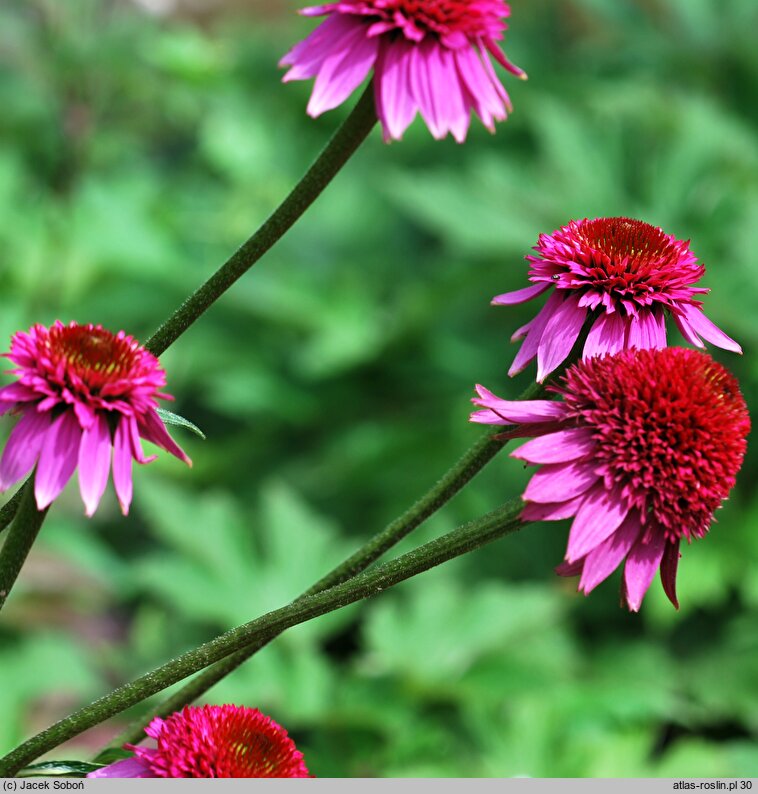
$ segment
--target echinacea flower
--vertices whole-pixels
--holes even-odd
[[[523,521],[573,519],[563,565],[556,570],[563,575],[580,575],[579,589],[588,594],[624,561],[623,600],[630,610],[637,611],[658,567],[666,596],[678,607],[675,585],[680,543],[705,536],[714,514],[734,485],[745,454],[750,421],[736,378],[705,353],[691,349],[671,348],[659,350],[632,350],[585,360],[568,369],[561,385],[549,388],[563,397],[562,401],[539,400],[518,402],[504,401],[479,385],[473,402],[484,409],[471,415],[473,422],[499,425],[520,424],[510,435],[534,437],[511,455],[539,467],[524,491]]]
[[[306,778],[310,776],[302,755],[284,728],[256,709],[232,705],[207,705],[199,707],[188,706],[164,719],[156,717],[144,731],[155,743],[156,747],[125,746],[136,754],[132,757],[118,761],[88,774],[89,778]]]
[[[491,302],[496,305],[512,305],[525,302],[551,290],[549,298],[539,313],[526,325],[515,332],[511,340],[525,339],[508,373],[520,373],[536,356],[538,369],[537,379],[540,383],[567,358],[588,316],[592,316],[592,325],[584,346],[583,358],[630,348],[646,349],[666,347],[665,313],[669,312],[686,341],[698,347],[704,347],[703,340],[730,351],[741,353],[741,347],[706,317],[696,296],[707,293],[708,289],[694,286],[706,271],[689,248],[689,241],[682,241],[647,223],[623,217],[575,220],[550,234],[540,234],[535,256],[528,255],[530,287],[497,296]]]
[[[17,367],[10,372],[18,376],[16,381],[0,390],[0,415],[10,412],[22,415],[12,432],[0,460],[0,491],[5,490],[29,474],[35,466],[34,489],[38,509],[43,510],[57,498],[78,467],[80,490],[87,516],[93,515],[104,492],[112,465],[114,487],[123,513],[127,515],[132,496],[132,459],[145,464],[156,458],[143,456],[140,438],[150,441],[190,465],[191,461],[169,435],[156,411],[157,398],[173,399],[160,391],[166,382],[165,373],[155,357],[122,331],[115,335],[98,325],[56,322],[49,328],[35,324],[28,333],[18,332],[12,337],[10,353],[5,354]]]
[[[504,120],[511,109],[510,101],[494,70],[490,57],[516,76],[525,78],[524,72],[507,60],[497,43],[502,39],[510,9],[503,0],[343,0],[305,9],[301,13],[311,16],[328,16],[325,21],[284,56],[279,65],[291,67],[284,77],[285,81],[316,78],[307,111],[314,117],[341,104],[373,69],[376,111],[383,128],[385,140],[400,139],[419,111],[435,139],[442,139],[450,132],[458,142],[465,141],[472,108],[491,132],[496,120]]]

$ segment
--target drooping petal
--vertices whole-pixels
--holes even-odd
[[[679,559],[682,556],[679,550],[680,544],[680,539],[673,542],[667,542],[661,562],[660,571],[660,576],[664,591],[675,608],[679,610],[679,604],[676,592],[676,578]]]
[[[628,335],[628,347],[642,349],[661,349],[666,347],[666,332],[662,309],[656,307],[651,310],[639,311],[636,317],[630,319]]]
[[[630,551],[626,563],[624,573],[624,594],[627,605],[631,611],[639,611],[643,598],[653,579],[663,556],[666,544],[665,534],[656,531],[649,539],[647,543],[643,542],[643,538],[638,539]]]
[[[617,568],[639,536],[642,529],[639,515],[636,511],[629,514],[619,527],[604,541],[597,546],[586,556],[579,585],[580,590],[588,594]]]
[[[510,401],[499,398],[493,393],[478,383],[475,388],[480,398],[473,398],[472,403],[491,410],[508,422],[515,424],[526,423],[535,423],[558,420],[564,417],[566,409],[562,402],[547,400],[534,400]]]
[[[163,423],[160,419],[156,411],[153,410],[140,417],[138,421],[139,435],[146,440],[155,444],[184,462],[191,467],[192,461],[174,441],[168,433]]]
[[[545,292],[551,287],[551,283],[538,283],[525,288],[495,296],[490,303],[493,305],[514,305],[523,303],[529,301]]]
[[[341,104],[355,89],[363,81],[376,60],[378,49],[378,39],[367,37],[362,26],[357,26],[346,34],[338,49],[332,52],[324,61],[316,78],[312,94],[307,109],[308,114],[314,117]]]
[[[699,348],[704,349],[705,345],[688,321],[682,314],[676,312],[673,314],[676,325],[686,341]]]
[[[552,503],[566,501],[586,492],[598,481],[599,475],[595,473],[595,462],[574,461],[566,464],[557,464],[545,465],[533,475],[525,490],[524,496],[525,500],[543,503]]]
[[[153,778],[157,777],[150,769],[149,765],[144,761],[137,757],[133,757],[120,760],[89,773],[88,772],[87,778]]]
[[[563,430],[533,439],[511,453],[511,457],[523,460],[532,464],[541,464],[562,463],[579,459],[591,453],[594,447],[593,435],[592,431],[586,428],[573,428],[571,429]]]
[[[537,355],[540,342],[546,326],[563,301],[563,295],[555,290],[550,296],[540,311],[531,322],[526,336],[508,372],[508,376],[514,376],[523,370]]]
[[[429,67],[429,45],[425,42],[414,47],[411,53],[409,68],[410,85],[414,99],[427,126],[435,139],[440,139],[444,137],[447,131],[443,124],[438,104],[441,98],[436,95]]]
[[[563,362],[569,355],[580,333],[587,314],[586,309],[578,305],[580,296],[574,293],[569,295],[553,313],[542,334],[539,344],[537,354],[538,366],[537,381],[541,382]]]
[[[400,140],[417,113],[417,106],[410,90],[410,81],[409,74],[411,53],[414,45],[404,41],[393,42],[390,46],[382,40],[376,65],[374,87],[377,111],[384,130],[385,140]]]
[[[46,433],[50,427],[51,417],[49,413],[40,413],[32,408],[25,413],[11,432],[0,460],[0,491],[7,489],[30,473],[37,461],[42,444]]]
[[[587,555],[614,532],[616,531],[629,512],[629,507],[619,492],[606,490],[605,484],[601,482],[588,493],[573,522],[569,536],[566,559],[571,562]]]
[[[604,313],[594,322],[588,334],[582,355],[586,358],[616,352],[622,350],[626,347],[627,331],[630,322],[617,311],[610,314]]]
[[[684,304],[681,309],[689,324],[699,336],[720,348],[741,354],[742,350],[741,346],[715,325],[702,311],[699,307],[692,304]]]
[[[114,435],[113,452],[113,478],[114,486],[123,515],[127,516],[132,498],[132,447],[130,435],[129,423],[135,421],[127,417],[122,417],[118,424]]]
[[[530,502],[526,503],[521,515],[522,521],[545,521],[560,520],[572,517],[575,515],[585,498],[584,494],[582,494],[572,499],[554,503],[544,503]]]
[[[85,507],[86,515],[91,517],[96,510],[106,488],[110,467],[111,438],[108,423],[104,415],[98,414],[92,426],[83,431],[79,452],[78,467],[80,490]]]
[[[83,432],[73,410],[66,410],[54,421],[46,433],[41,449],[35,480],[35,495],[38,509],[42,510],[49,506],[60,494],[75,471],[79,456],[79,449]]]

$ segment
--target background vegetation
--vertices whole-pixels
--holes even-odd
[[[507,338],[534,310],[491,308],[490,297],[525,284],[525,255],[540,233],[585,216],[629,214],[687,239],[707,266],[707,314],[744,344],[745,358],[711,351],[737,373],[752,406],[758,390],[756,284],[758,272],[757,7],[754,0],[563,0],[515,1],[507,54],[531,74],[526,85],[506,77],[516,110],[494,137],[475,124],[467,144],[436,143],[418,122],[401,143],[385,146],[375,134],[299,226],[164,356],[176,410],[202,426],[209,439],[179,438],[196,461],[191,473],[167,455],[138,473],[132,515],[122,519],[111,492],[92,521],[86,520],[74,486],[56,504],[0,626],[0,751],[8,748],[60,715],[220,631],[290,600],[426,489],[481,432],[466,422],[474,381],[515,396],[534,371],[511,383],[505,374],[514,352]],[[565,548],[566,524],[538,525],[349,610],[292,630],[211,693],[210,700],[258,706],[289,728],[317,776],[489,776],[758,775],[758,459],[752,447],[736,489],[707,539],[685,549],[680,569],[681,611],[673,611],[655,582],[639,616],[618,609],[618,575],[586,599],[552,573]],[[266,217],[345,115],[345,107],[312,121],[303,112],[311,84],[281,85],[277,59],[312,27],[291,2],[204,3],[109,0],[5,0],[0,12],[0,340],[36,321],[94,321],[144,337]],[[504,455],[411,540],[428,539],[497,505],[522,486],[528,474]],[[83,757],[114,734],[125,718],[92,731],[55,755]]]

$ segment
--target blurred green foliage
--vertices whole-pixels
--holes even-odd
[[[515,395],[534,372],[509,383],[504,373],[515,351],[506,340],[534,308],[491,309],[490,296],[525,284],[524,256],[540,234],[579,217],[628,213],[691,241],[707,267],[708,315],[744,344],[745,358],[712,352],[738,374],[751,405],[758,390],[755,313],[758,237],[758,52],[754,45],[758,8],[753,0],[617,0],[515,1],[506,51],[531,74],[527,85],[508,79],[516,112],[493,136],[475,124],[465,146],[433,141],[420,122],[391,147],[374,135],[296,229],[163,357],[176,410],[202,427],[208,441],[173,428],[196,462],[191,473],[167,455],[137,474],[133,514],[122,519],[111,493],[93,520],[85,520],[75,487],[57,501],[0,627],[0,750],[115,685],[222,631],[294,597],[418,496],[481,432],[466,423],[473,382]],[[210,700],[259,706],[289,728],[318,776],[616,776],[758,775],[758,460],[752,448],[736,489],[708,538],[685,549],[680,569],[681,612],[674,613],[655,582],[638,616],[618,609],[617,575],[586,600],[551,572],[565,548],[564,524],[536,526],[353,608],[290,631],[209,694]],[[313,121],[304,116],[309,84],[280,85],[277,58],[313,25],[284,8],[250,2],[248,14],[158,18],[123,0],[5,0],[0,12],[0,339],[33,322],[78,319],[145,336],[267,216],[346,114],[344,107]],[[524,485],[526,472],[504,455],[402,547],[406,549],[493,507]],[[123,717],[57,754],[82,756],[113,736]]]

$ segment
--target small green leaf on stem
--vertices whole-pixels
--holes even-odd
[[[160,418],[164,424],[182,427],[189,430],[204,440],[206,440],[206,435],[194,424],[185,418],[168,410],[161,408],[157,408],[156,410]]]

